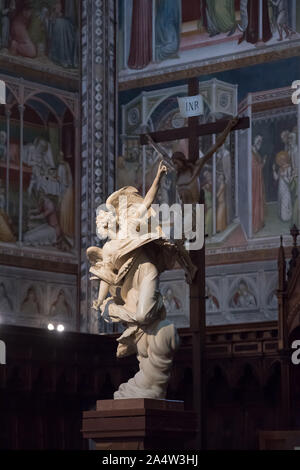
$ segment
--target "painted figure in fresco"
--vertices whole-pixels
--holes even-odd
[[[231,196],[232,174],[231,161],[231,155],[226,142],[217,152],[217,169],[223,174],[225,178],[226,198],[227,225],[230,221],[231,205],[232,205]]]
[[[36,315],[41,313],[40,311],[40,307],[38,299],[35,288],[34,287],[30,287],[27,292],[26,296],[22,303],[21,308],[21,312],[27,314],[32,314]]]
[[[66,299],[64,290],[62,289],[61,289],[58,294],[56,299],[51,306],[50,309],[49,315],[52,317],[58,316],[71,317],[72,313],[71,307],[70,306]]]
[[[61,1],[59,0],[55,4],[50,17],[49,26],[49,58],[54,62],[66,68],[75,68],[78,63],[76,56],[76,51],[77,47],[76,45],[77,37],[76,30],[71,20],[64,16]]]
[[[12,225],[10,218],[8,216],[5,211],[5,188],[2,180],[0,178],[0,242],[9,243],[15,243],[16,239],[13,232]]]
[[[267,303],[270,308],[278,308],[278,304],[277,289],[274,289],[269,295]]]
[[[298,159],[298,146],[297,141],[298,137],[297,132],[298,132],[296,127],[292,132],[289,133],[288,141],[288,145],[289,151],[288,151],[291,161],[293,172],[293,180],[290,187],[292,196],[293,204],[293,224],[298,225],[298,164],[299,166]]]
[[[38,137],[34,139],[33,146],[33,155],[31,155],[32,160],[33,159],[33,163],[36,163],[41,164],[47,167],[53,167],[55,166],[54,159],[50,143],[46,140],[44,138]],[[30,159],[28,164],[32,163]]]
[[[253,307],[257,306],[257,302],[255,297],[250,291],[246,282],[244,281],[240,281],[238,289],[232,297],[231,306],[237,308],[246,308]]]
[[[217,207],[216,226],[216,230],[217,232],[221,232],[225,230],[227,226],[227,220],[226,197],[226,189],[225,178],[223,174],[219,174],[217,181],[218,184],[217,189]]]
[[[57,208],[55,202],[57,198],[46,194],[44,190],[40,190],[38,197],[38,208],[29,211],[29,219],[31,227],[26,233],[25,231],[23,239],[24,244],[31,246],[52,246],[62,251],[69,252],[72,248],[71,243],[64,233],[61,227]],[[42,222],[38,226],[33,226],[38,221]]]
[[[51,179],[51,171],[49,179],[48,170],[55,167],[54,159],[50,143],[44,139],[39,137],[34,140],[33,144],[28,144],[24,146],[24,161],[28,166],[32,167],[32,174],[31,179],[28,190],[28,194],[30,195],[34,189],[36,193],[42,188],[47,194],[53,194],[53,185]],[[58,192],[54,192],[55,195]]]
[[[157,61],[161,61],[176,55],[179,49],[180,44],[181,24],[181,0],[158,0],[156,3],[156,9],[155,32],[156,36],[155,41],[155,57]]]
[[[233,34],[236,28],[235,9],[235,4],[234,0],[210,0],[206,2],[207,27],[210,37],[212,37],[220,33],[226,33]]]
[[[0,161],[6,161],[7,153],[7,136],[6,132],[2,130],[1,132],[0,130]]]
[[[55,166],[51,168],[46,168],[45,173],[42,180],[42,187],[48,195],[53,195],[58,196],[60,193],[60,183],[58,177],[58,170]]]
[[[37,56],[45,56],[47,51],[48,34],[49,26],[49,9],[46,7],[44,7],[40,10],[35,10],[31,21],[28,29],[30,37],[32,41],[35,45],[37,49]]]
[[[71,21],[74,27],[75,31],[74,57],[74,61],[73,66],[77,68],[79,65],[79,59],[80,39],[79,18],[80,4],[80,0],[65,0],[64,3],[64,16]]]
[[[242,35],[239,39],[238,44],[240,44],[245,39],[245,35],[248,25],[249,22],[248,17],[248,0],[240,0],[240,20],[237,25],[238,29],[243,33]]]
[[[60,217],[60,225],[64,234],[72,238],[74,235],[74,226],[75,222],[74,217],[74,197],[73,178],[71,169],[69,163],[65,161],[63,152],[60,152],[59,157],[58,169],[57,169],[59,185]]]
[[[284,144],[284,146],[283,150],[284,150],[288,153],[291,160],[291,165],[292,163],[294,173],[298,174],[298,154],[297,133],[298,131],[296,126],[292,131],[287,130],[287,129],[282,131],[280,135],[282,143]]]
[[[38,246],[41,245],[55,245],[59,244],[63,234],[59,223],[59,219],[54,202],[48,197],[42,189],[39,194],[39,207],[30,211],[29,216],[31,222],[36,221],[45,221],[45,222],[30,230],[24,234],[24,243],[28,245]]]
[[[79,8],[79,4],[78,0],[65,0],[63,4],[61,0],[56,0],[44,2],[37,1],[18,3],[17,11],[15,0],[0,0],[0,27],[2,23],[0,34],[0,48],[8,47],[11,54],[29,58],[47,57],[55,63],[66,68],[74,68],[78,67],[79,61],[79,45],[80,37],[78,16]]]
[[[80,6],[80,1],[78,0],[65,0],[64,5],[64,11],[65,17],[71,20],[74,26],[78,26],[78,14]]]
[[[282,141],[284,145],[284,149],[285,151],[289,151],[289,130],[283,130],[281,133],[281,141]]]
[[[210,290],[209,286],[206,285],[205,290],[206,301],[205,299],[206,307],[206,311],[209,312],[215,312],[219,310],[220,309],[220,305],[218,299],[214,296]]]
[[[294,176],[292,168],[291,161],[289,155],[286,151],[280,151],[276,156],[276,164],[278,167],[278,172],[275,167],[277,166],[273,165],[273,176],[274,180],[278,182],[278,212],[279,216],[282,221],[287,222],[291,220],[293,213],[292,199],[291,190],[291,184],[293,180]]]
[[[15,0],[0,0],[0,19],[1,25],[0,44],[0,48],[8,49],[10,41],[10,27],[11,21],[10,17],[14,12],[16,8],[16,5]]]
[[[12,20],[11,29],[11,36],[10,53],[14,55],[19,55],[23,57],[32,58],[36,58],[37,54],[37,49],[35,45],[31,39],[29,32],[29,27],[33,14],[33,10],[29,6],[25,6]]]
[[[173,313],[182,308],[181,301],[175,296],[173,291],[171,287],[168,287],[165,292],[163,296],[164,305],[167,313]]]
[[[293,168],[294,175],[298,175],[298,154],[297,133],[297,128],[291,132],[288,133],[287,144],[287,150],[291,159],[291,163]]]
[[[212,190],[212,175],[211,171],[205,170],[203,176],[203,187],[205,199],[205,231],[207,236],[211,237],[213,233],[213,213]]]
[[[262,145],[263,139],[261,135],[257,135],[254,139],[254,143],[252,147],[252,225],[253,233],[256,233],[262,229],[265,223],[265,193],[263,175],[263,169],[266,162],[267,157],[266,156],[262,159],[260,151]]]
[[[253,44],[258,43],[260,39],[264,42],[269,41],[272,37],[271,27],[269,13],[268,4],[267,0],[262,2],[262,38],[259,37],[259,24],[260,20],[259,15],[259,0],[248,0],[247,8],[248,24],[247,28],[238,42],[240,43],[245,40]]]
[[[4,283],[0,283],[0,313],[4,314],[7,313],[12,313],[13,309],[13,306],[11,301],[7,293],[6,287],[5,287]]]
[[[123,187],[127,185],[135,185],[142,180],[142,167],[139,160],[139,151],[138,147],[130,147],[125,157],[119,155],[117,163],[118,169],[118,186]]]
[[[283,33],[285,32],[287,38],[291,36],[294,33],[289,26],[288,9],[288,5],[287,0],[270,0],[274,8],[274,16],[276,19],[276,25],[278,30],[279,36],[279,41],[283,41]]]
[[[152,1],[148,0],[133,0],[132,20],[131,27],[131,37],[128,63],[128,67],[132,69],[141,69],[147,66],[152,61]]]

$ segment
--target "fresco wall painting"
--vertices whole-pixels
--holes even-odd
[[[47,328],[49,323],[53,324],[55,328],[62,323],[67,331],[76,331],[78,321],[77,317],[76,294],[76,276],[58,273],[44,272],[39,272],[32,270],[1,266],[0,269],[0,322],[11,325],[19,325],[43,328]]]
[[[119,0],[119,49],[120,77],[122,81],[130,78],[159,73],[172,67],[189,64],[193,67],[195,61],[199,62],[214,59],[218,61],[220,57],[254,54],[266,51],[272,46],[279,46],[284,43],[295,44],[299,42],[300,36],[300,14],[298,2],[291,0],[270,1],[264,0],[145,0]]]
[[[233,133],[205,166],[199,179],[199,183],[205,194],[205,207],[206,249],[207,256],[249,252],[246,259],[251,259],[251,250],[278,248],[279,238],[283,234],[284,243],[289,245],[291,241],[289,231],[294,223],[299,224],[300,218],[298,201],[300,188],[298,176],[299,160],[299,107],[292,104],[290,76],[283,71],[274,77],[274,68],[265,63],[258,74],[251,73],[247,82],[247,71],[237,70],[227,73],[228,81],[220,80],[226,74],[219,74],[209,80],[199,79],[199,89],[204,99],[204,112],[198,121],[205,123],[239,114],[250,118],[250,128]],[[149,187],[157,169],[158,156],[152,147],[139,147],[139,133],[184,127],[188,124],[179,112],[177,97],[187,95],[187,85],[170,82],[162,85],[120,92],[122,107],[120,119],[119,155],[117,161],[117,183],[119,187],[129,184],[139,186],[139,190],[145,193]],[[210,325],[232,322],[256,321],[276,318],[275,292],[276,288],[276,274],[267,275],[268,291],[266,299],[258,278],[237,274],[243,270],[243,264],[238,264],[234,276],[226,288],[207,271],[207,317]],[[162,182],[158,202],[174,203],[179,201],[175,183],[175,177],[170,171]],[[161,144],[171,158],[178,149],[187,156],[187,141],[175,141]],[[200,140],[200,159],[215,140],[217,136],[202,136]],[[177,305],[174,295],[166,285],[167,279],[161,285],[161,291],[168,305]],[[219,272],[223,275],[227,268],[219,265]],[[267,83],[278,84],[278,88],[268,88]],[[227,291],[231,291],[231,297],[224,301]],[[127,179],[129,174],[134,174],[132,181]],[[253,88],[261,90],[253,92]]]
[[[78,247],[78,228],[75,223],[75,186],[79,165],[78,143],[79,139],[78,129],[75,124],[79,104],[76,95],[57,91],[54,95],[53,90],[42,86],[33,88],[29,83],[7,79],[7,106],[2,108],[0,118],[0,170],[1,222],[0,241],[1,245],[8,243],[16,247],[44,249],[48,252],[62,252],[74,256]]]
[[[36,70],[45,71],[67,77],[76,77],[79,71],[80,51],[80,0],[1,0],[0,5],[1,24],[0,45],[0,61],[9,68],[9,64],[21,65]]]

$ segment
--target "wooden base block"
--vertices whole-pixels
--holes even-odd
[[[94,440],[97,450],[163,450],[190,449],[189,445],[195,437],[197,424],[195,412],[185,411],[183,402],[177,401],[142,399],[123,399],[121,400],[110,400],[98,401],[96,411],[83,412],[83,437]]]

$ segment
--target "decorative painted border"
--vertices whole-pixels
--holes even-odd
[[[227,58],[223,56],[213,58],[171,67],[162,68],[157,71],[153,70],[119,77],[119,91],[148,86],[179,80],[206,75],[213,74],[229,70],[260,64],[267,62],[280,60],[300,55],[300,40],[296,40],[289,43],[285,43],[281,45],[274,45],[243,52],[228,56]]]
[[[82,147],[81,192],[81,252],[80,319],[80,330],[84,332],[96,332],[95,327],[96,320],[95,315],[91,309],[91,288],[86,257],[86,248],[92,245],[99,245],[99,241],[96,236],[95,223],[96,207],[105,201],[107,197],[114,189],[115,151],[116,119],[116,92],[115,88],[116,70],[115,58],[116,30],[115,26],[116,16],[116,5],[114,0],[82,0]]]

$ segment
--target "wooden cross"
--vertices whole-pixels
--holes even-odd
[[[190,330],[192,335],[193,361],[193,405],[198,417],[198,432],[195,445],[195,449],[200,449],[205,448],[205,428],[206,424],[205,419],[204,392],[205,383],[204,372],[205,330],[205,245],[201,250],[195,251],[190,251],[190,255],[194,264],[198,267],[197,274],[190,288]],[[188,160],[194,163],[199,157],[199,136],[217,134],[224,131],[229,121],[227,120],[222,120],[211,123],[200,125],[198,117],[192,117],[188,119],[188,126],[182,128],[155,132],[141,135],[140,140],[141,145],[149,145],[148,134],[155,143],[159,143],[183,139],[187,139],[189,144],[189,151]],[[197,78],[193,78],[188,81],[188,96],[195,96],[199,94],[199,84]],[[241,118],[232,131],[249,128],[250,126],[249,118]],[[204,203],[204,193],[202,190],[199,203]]]

